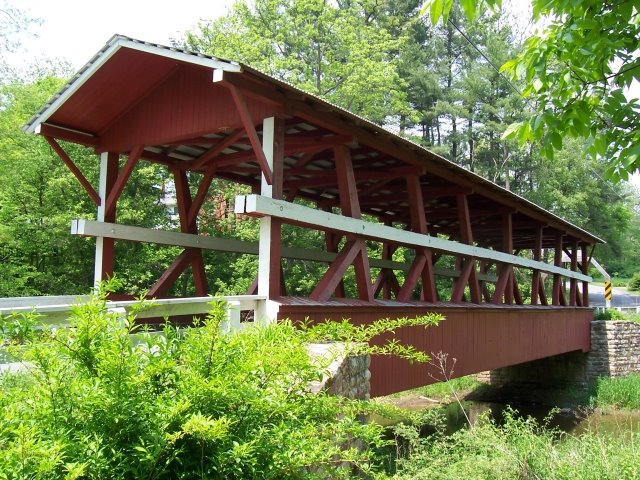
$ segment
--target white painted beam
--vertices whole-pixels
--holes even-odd
[[[115,239],[184,247],[190,247],[241,254],[258,255],[259,251],[258,243],[254,242],[175,232],[154,229],[81,219],[72,221],[70,234],[82,236],[114,238]],[[331,263],[338,254],[331,252],[294,247],[282,247],[282,256],[289,259]],[[407,263],[369,257],[370,266],[376,268],[385,268],[397,271],[406,271],[410,269],[411,263]],[[461,272],[454,270],[436,267],[434,271],[436,275],[457,278]],[[480,274],[478,278],[483,281],[496,282],[497,276]],[[0,307],[3,303],[0,299]]]
[[[104,237],[149,243],[224,251],[229,252],[258,254],[257,243],[230,239],[167,231],[110,223],[80,219],[71,221],[71,234],[75,235],[95,237]]]
[[[274,254],[271,243],[273,226],[271,217],[263,217],[259,219],[259,245],[257,294],[262,295],[269,295],[272,278],[271,272],[272,258]],[[269,170],[274,173],[275,135],[275,117],[270,117],[263,120],[263,133],[262,146]],[[261,195],[268,197],[273,197],[273,185],[268,182],[263,172],[261,178]],[[272,178],[271,181],[281,182],[283,178]],[[276,275],[279,279],[279,270]]]
[[[98,193],[100,200],[100,204],[97,209],[97,221],[104,222],[105,216],[105,207],[107,196],[108,158],[109,153],[103,151],[100,155],[100,160],[99,183]],[[103,264],[104,236],[97,236],[96,241],[94,263],[94,286],[99,285],[102,279]]]
[[[392,227],[343,216],[295,204],[281,200],[272,199],[255,194],[238,196],[235,208],[235,214],[246,214],[258,217],[270,216],[282,219],[290,223],[318,229],[355,234],[374,241],[387,241],[414,248],[423,247],[446,253],[471,257],[557,274],[570,278],[591,282],[593,278],[583,274],[530,259],[513,255],[498,251],[460,243],[414,232],[410,232]]]

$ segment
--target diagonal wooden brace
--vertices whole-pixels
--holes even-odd
[[[342,279],[347,269],[354,261],[357,256],[366,248],[363,240],[355,239],[349,239],[345,245],[311,294],[310,298],[317,301],[324,301],[328,300]]]
[[[231,94],[244,127],[253,149],[256,158],[267,183],[271,186],[273,176],[272,171],[267,160],[261,143],[257,133],[247,105],[243,95],[234,85],[227,85]]]
[[[121,194],[131,174],[142,154],[144,147],[142,146],[136,146],[130,153],[126,162],[122,169],[119,173],[114,185],[109,194],[105,203],[105,216],[109,216],[115,209],[117,201]]]
[[[94,188],[82,173],[69,156],[53,137],[44,136],[45,139],[60,158],[74,175],[86,191],[94,203],[98,206],[100,206],[101,202],[99,195]]]

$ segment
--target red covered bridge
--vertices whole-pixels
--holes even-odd
[[[349,319],[359,322],[438,311],[447,317],[436,329],[406,328],[398,334],[401,340],[429,353],[442,351],[457,359],[455,376],[506,366],[572,351],[589,349],[589,335],[588,264],[598,238],[512,193],[452,163],[353,114],[244,65],[115,35],[105,46],[25,127],[26,132],[41,134],[79,180],[98,208],[97,221],[74,220],[71,233],[96,237],[96,281],[114,273],[114,241],[139,241],[182,246],[184,250],[150,290],[149,295],[163,298],[181,273],[191,268],[198,297],[209,294],[202,248],[258,256],[258,275],[250,293],[265,301],[261,313],[270,319]],[[174,176],[181,232],[149,230],[117,223],[117,202],[132,172],[143,161],[164,165]],[[259,238],[252,242],[198,235],[198,215],[215,177],[250,186],[253,193],[236,198],[235,214],[260,218]],[[372,394],[379,395],[430,383],[427,366],[411,366],[400,360],[376,358],[372,366]],[[328,267],[307,298],[287,296],[282,258],[320,262]],[[74,163],[60,141],[85,145],[100,155],[100,185],[92,185]],[[282,242],[281,230],[283,223],[324,232],[325,250],[295,248]],[[353,267],[355,288],[345,288],[345,273]],[[188,185],[189,176],[199,178],[199,186],[192,196]],[[530,289],[521,292],[516,276],[526,276]],[[543,251],[553,253],[553,263],[542,262]],[[571,259],[568,265],[562,262],[563,253]],[[352,290],[358,298],[345,298]],[[396,260],[401,250],[405,260]]]

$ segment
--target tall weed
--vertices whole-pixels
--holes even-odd
[[[594,394],[592,398],[592,402],[595,407],[602,408],[607,408],[640,409],[640,375],[636,374],[630,374],[623,377],[602,377],[598,379],[595,385]]]
[[[412,456],[398,461],[396,479],[437,480],[472,479],[548,479],[567,480],[640,479],[640,465],[637,461],[640,455],[640,438],[638,434],[622,437],[610,437],[587,433],[577,437],[564,435],[558,440],[558,432],[541,427],[535,420],[519,418],[512,412],[506,415],[504,424],[499,426],[487,419],[468,429],[462,429],[450,436],[438,435],[421,440],[420,447],[414,448]]]

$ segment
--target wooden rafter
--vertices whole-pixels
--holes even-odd
[[[238,142],[245,134],[245,129],[239,129],[221,141],[199,157],[193,160],[192,163],[189,167],[195,170],[199,169],[217,157],[223,151],[231,145]]]

